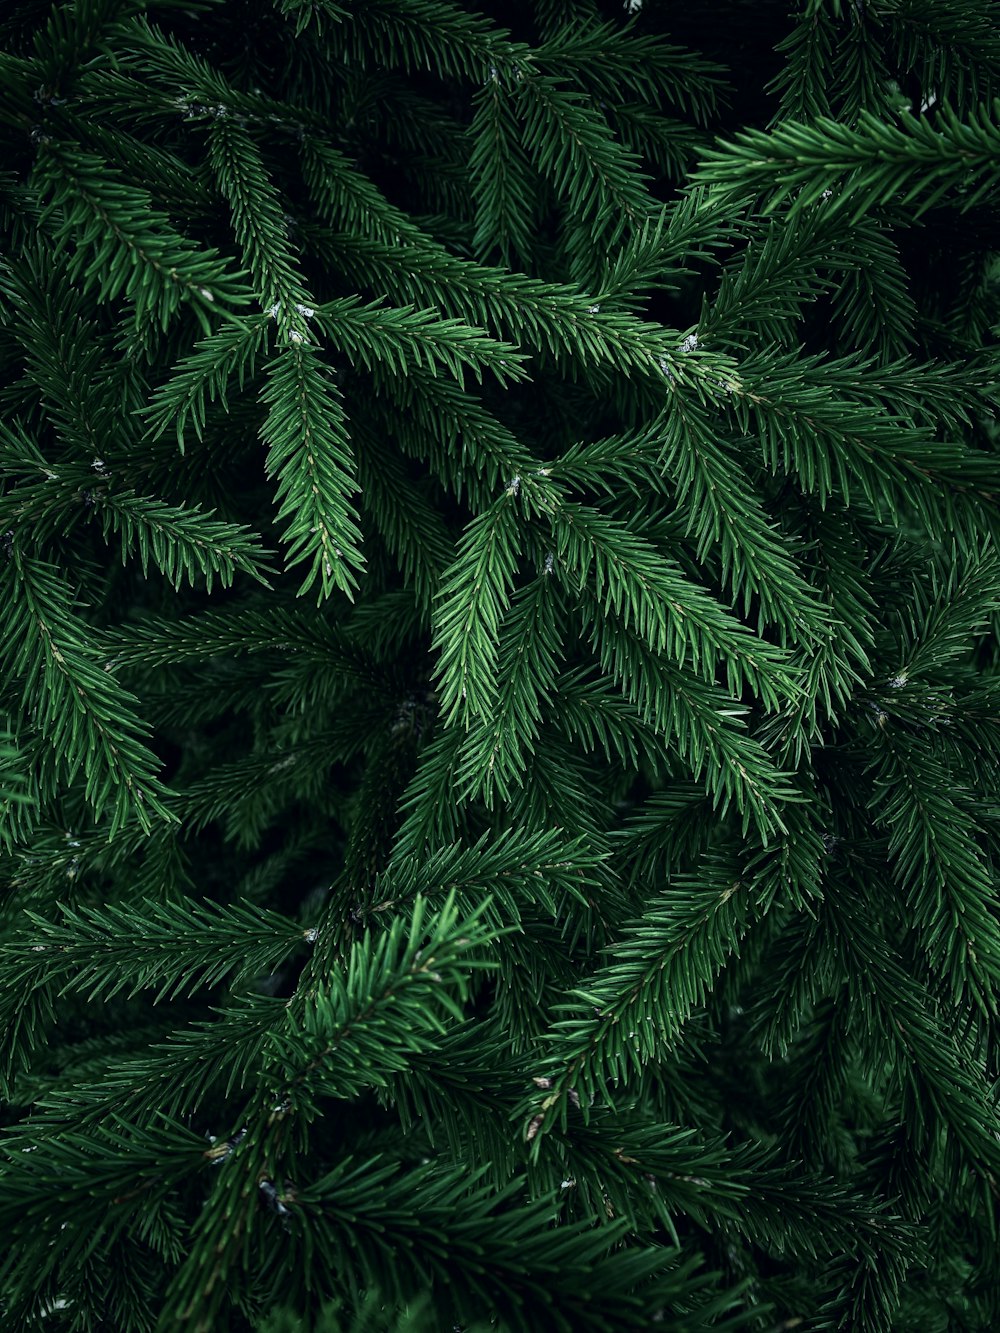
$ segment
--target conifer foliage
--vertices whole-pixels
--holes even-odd
[[[990,0],[720,0],[692,6],[590,0],[12,0],[0,19],[0,657],[0,1322],[5,1330],[137,1333],[677,1329],[925,1331],[1000,1328],[996,1249],[1000,1169],[1000,654],[1000,473],[996,433],[1000,166],[1000,23]]]

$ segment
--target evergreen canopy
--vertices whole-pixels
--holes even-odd
[[[180,1333],[316,1330],[863,1330],[867,1333],[1000,1328],[997,1219],[1000,1190],[1000,764],[1000,475],[996,436],[1000,164],[1000,24],[991,0],[721,0],[717,3],[403,0],[16,0],[0,17],[0,656],[0,1238],[0,1317],[4,1329]]]

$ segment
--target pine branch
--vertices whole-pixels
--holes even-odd
[[[650,211],[652,202],[636,160],[614,138],[603,116],[583,95],[560,88],[554,79],[530,74],[518,81],[513,98],[524,125],[520,141],[540,175],[547,178],[560,199],[572,196],[575,208],[596,227],[614,217],[610,239],[613,244],[627,225],[639,221]]]
[[[524,585],[514,595],[509,613],[505,618],[498,640],[497,661],[498,699],[489,716],[480,719],[465,738],[458,777],[463,801],[483,795],[488,808],[493,808],[494,790],[502,800],[510,799],[511,786],[525,771],[524,749],[533,750],[543,706],[553,690],[560,648],[555,599],[550,580],[544,572],[531,584]]]
[[[764,836],[783,826],[780,806],[795,795],[787,774],[778,770],[758,739],[744,734],[746,710],[722,691],[677,668],[605,618],[595,598],[590,598],[594,644],[602,671],[609,676],[651,729],[673,744],[694,779],[702,781],[721,814],[734,802],[742,817],[744,833],[752,821]]]
[[[169,378],[157,388],[145,412],[148,422],[148,434],[153,439],[159,438],[170,424],[175,427],[179,450],[184,451],[184,431],[189,418],[199,441],[204,437],[209,401],[219,401],[224,410],[228,410],[227,393],[231,379],[235,376],[240,389],[254,376],[257,358],[264,349],[267,336],[267,321],[265,316],[251,317],[224,326],[197,343],[192,351],[176,366]]]
[[[825,190],[833,190],[833,201],[847,225],[854,226],[869,210],[890,205],[907,208],[915,219],[944,201],[963,213],[991,197],[997,188],[1000,136],[995,107],[982,106],[964,120],[950,108],[941,106],[935,122],[909,115],[901,116],[898,125],[887,124],[866,108],[858,112],[856,128],[821,116],[810,125],[783,123],[770,132],[748,131],[739,134],[733,144],[707,152],[694,182],[741,191],[758,184],[770,190],[765,212],[772,213],[788,199],[791,216],[797,218],[820,200]]]
[[[558,1113],[565,1127],[568,1103],[579,1107],[586,1121],[593,1100],[608,1100],[607,1086],[624,1084],[667,1051],[695,1007],[705,999],[715,974],[754,922],[753,889],[742,884],[730,856],[703,856],[696,876],[675,883],[670,904],[650,903],[641,921],[612,948],[613,959],[559,1006],[565,1016],[554,1023],[541,1086],[550,1092],[537,1108],[526,1130],[532,1144]]]
[[[513,503],[520,483],[515,477],[501,497],[467,527],[455,559],[442,581],[436,610],[434,646],[439,655],[436,677],[444,722],[450,726],[458,719],[466,730],[473,718],[485,719],[493,710],[497,687],[496,677],[501,616],[510,604],[510,591],[516,569],[517,514]]]
[[[24,912],[33,924],[19,940],[0,945],[0,955],[19,965],[29,987],[49,987],[63,980],[59,996],[76,993],[107,1000],[124,990],[130,996],[150,987],[157,990],[154,1002],[193,994],[202,987],[217,985],[226,977],[231,983],[274,971],[282,960],[309,934],[296,924],[249,903],[216,904],[174,901],[103,906],[58,904],[62,920],[48,921],[33,911]],[[27,955],[45,953],[44,960]]]
[[[798,690],[791,673],[782,670],[783,655],[761,640],[754,640],[744,626],[727,615],[707,593],[683,577],[679,568],[638,532],[588,506],[563,501],[554,517],[558,545],[555,568],[562,569],[563,560],[582,582],[594,566],[594,594],[605,616],[613,615],[656,653],[666,655],[679,670],[689,670],[708,681],[714,680],[718,666],[724,666],[732,694],[739,696],[747,684],[771,707],[779,707],[782,695],[794,697]]]
[[[253,278],[257,300],[277,321],[279,343],[283,345],[297,334],[300,341],[305,335],[305,309],[312,306],[312,298],[297,274],[295,260],[288,246],[282,202],[267,173],[261,155],[245,130],[230,120],[221,106],[209,132],[208,157],[220,191],[230,205],[234,232],[242,250],[244,262]]]
[[[325,373],[322,363],[309,345],[292,341],[270,363],[268,382],[260,397],[269,411],[261,433],[268,450],[265,468],[269,477],[278,476],[277,498],[281,503],[275,518],[288,524],[283,537],[288,547],[286,563],[289,568],[309,560],[309,572],[297,591],[300,596],[319,582],[321,598],[327,598],[337,587],[350,598],[359,585],[355,576],[364,567],[357,513],[349,497],[359,489],[341,397]]]
[[[553,1206],[547,1201],[513,1207],[514,1187],[498,1195],[480,1187],[470,1197],[460,1170],[444,1173],[433,1164],[401,1176],[394,1166],[346,1162],[299,1196],[307,1215],[312,1214],[312,1233],[329,1271],[336,1271],[347,1246],[358,1256],[364,1271],[381,1272],[387,1254],[407,1256],[395,1272],[395,1294],[402,1299],[427,1270],[440,1281],[448,1274],[462,1274],[461,1291],[469,1291],[468,1305],[459,1297],[456,1312],[469,1318],[477,1309],[497,1309],[501,1318],[530,1330],[600,1330],[648,1328],[650,1319],[679,1331],[681,1324],[657,1313],[684,1305],[686,1329],[743,1327],[740,1317],[719,1324],[718,1317],[732,1308],[733,1296],[709,1297],[709,1275],[695,1276],[695,1264],[653,1247],[607,1253],[613,1239],[625,1231],[620,1224],[586,1236],[587,1222],[563,1224],[555,1234],[549,1225]],[[376,1196],[368,1186],[374,1172],[380,1188]]]
[[[429,68],[441,79],[479,80],[491,64],[507,69],[529,52],[527,47],[510,41],[508,32],[478,14],[472,14],[447,0],[372,0],[351,37],[365,57],[375,54],[379,62],[411,71]]]
[[[483,260],[495,247],[506,264],[525,259],[531,254],[531,235],[533,230],[535,181],[528,155],[521,141],[512,103],[497,77],[490,76],[477,96],[475,114],[471,127],[473,145],[469,159],[470,186],[476,203],[476,229],[473,242],[474,253]]]
[[[159,763],[143,742],[148,730],[131,711],[135,702],[99,664],[96,647],[83,636],[83,623],[74,614],[73,597],[58,568],[14,546],[2,573],[10,609],[5,657],[8,669],[21,680],[27,708],[70,783],[84,769],[84,796],[98,819],[111,810],[110,836],[134,817],[149,833],[153,819],[173,819],[164,799],[167,793],[155,776]]]
[[[288,1216],[292,1196],[273,1183],[271,1161],[286,1136],[287,1118],[299,1110],[313,1117],[316,1096],[350,1097],[350,1088],[382,1085],[389,1074],[405,1068],[407,1052],[421,1052],[445,1026],[444,1017],[461,1017],[456,998],[465,995],[469,970],[487,964],[477,953],[496,932],[483,928],[483,906],[461,917],[450,895],[434,917],[426,920],[424,899],[416,898],[408,921],[398,917],[389,931],[361,939],[352,948],[344,972],[313,971],[307,978],[281,1031],[271,1031],[273,1065],[285,1071],[277,1101],[272,1093],[254,1099],[245,1138],[228,1172],[220,1173],[218,1184],[198,1220],[192,1249],[174,1282],[159,1324],[165,1329],[189,1327],[196,1333],[210,1333],[223,1296],[221,1282],[243,1245],[243,1235],[260,1224],[250,1200],[262,1189],[276,1212]],[[322,925],[314,963],[323,948]]]
[[[484,368],[490,370],[502,384],[528,378],[521,367],[526,357],[516,346],[491,338],[460,320],[442,320],[435,311],[403,308],[384,310],[375,305],[360,308],[356,297],[325,304],[316,312],[317,323],[341,352],[368,370],[378,367],[389,374],[406,374],[411,366],[422,367],[436,376],[438,364],[445,367],[461,382],[463,378],[463,367],[468,366],[480,382]]]
[[[238,275],[230,275],[215,253],[194,244],[171,229],[164,214],[154,208],[147,192],[124,183],[108,162],[73,145],[47,139],[36,168],[39,188],[48,196],[41,222],[54,221],[54,239],[64,247],[71,242],[74,250],[66,268],[71,278],[106,302],[123,296],[132,302],[137,327],[148,317],[163,329],[184,299],[199,319],[206,334],[210,327],[209,315],[215,307],[244,304],[248,297]]]
[[[684,48],[666,43],[658,34],[640,32],[632,25],[623,28],[607,23],[584,22],[555,30],[536,50],[535,61],[553,77],[568,78],[590,93],[618,101],[624,91],[658,109],[665,100],[703,124],[715,113],[720,96],[724,96],[723,68]]]
[[[976,826],[952,795],[956,784],[931,747],[883,728],[880,754],[871,767],[876,789],[872,812],[875,822],[890,831],[889,855],[894,879],[904,892],[911,925],[930,972],[949,986],[951,1003],[964,1009],[974,1005],[987,1015],[995,1012],[1000,965],[1000,929],[993,913],[994,892],[992,876],[978,843]]]

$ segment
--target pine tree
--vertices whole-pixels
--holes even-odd
[[[0,1307],[3,1329],[153,1333],[442,1330],[988,1330],[1000,1327],[996,1250],[1000,1165],[1000,763],[1000,471],[996,431],[1000,172],[1000,25],[990,0],[728,0],[683,7],[660,0],[238,0],[16,0],[0,18],[0,385],[0,651],[0,1051]]]

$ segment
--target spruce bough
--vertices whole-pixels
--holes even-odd
[[[0,23],[0,384],[0,879],[0,1311],[4,1328],[159,1333],[483,1330],[987,1330],[1000,1326],[996,1271],[1000,792],[997,385],[1000,35],[987,1],[672,5],[561,0],[476,7],[444,0],[75,1],[13,6]]]

